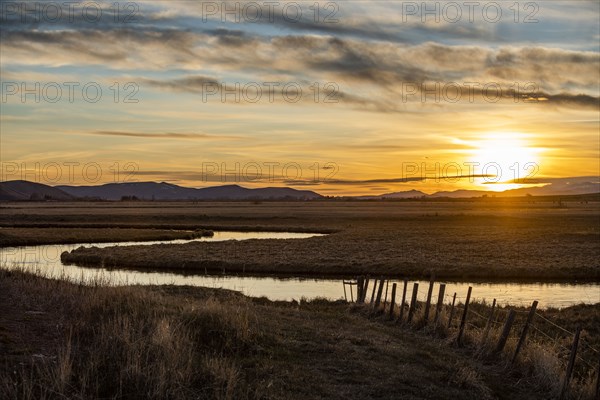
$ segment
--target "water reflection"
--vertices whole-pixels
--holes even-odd
[[[100,247],[166,243],[185,243],[193,240],[173,240],[167,241],[108,243],[32,246],[0,249],[0,263],[3,268],[23,268],[38,274],[54,278],[114,285],[148,284],[159,285],[165,284],[199,286],[237,290],[247,295],[257,297],[264,296],[274,300],[298,300],[303,297],[309,299],[320,297],[336,300],[345,297],[341,279],[301,279],[295,278],[283,279],[271,277],[184,275],[168,272],[116,270],[109,271],[99,268],[84,268],[72,265],[63,265],[60,260],[61,253],[82,246],[95,246]],[[580,303],[600,303],[600,283],[573,284],[499,283],[489,283],[449,282],[446,288],[447,303],[452,295],[456,291],[458,301],[464,299],[468,286],[473,286],[473,298],[491,300],[495,297],[500,304],[529,305],[533,300],[539,300],[541,308],[552,307],[563,307]],[[215,232],[215,237],[194,239],[193,241],[211,241],[257,239],[288,239],[313,237],[319,234],[278,232]],[[422,300],[426,299],[428,282],[420,282],[418,299]],[[395,281],[401,294],[403,281]],[[412,292],[412,281],[408,288],[407,299]],[[432,300],[437,302],[437,284]]]

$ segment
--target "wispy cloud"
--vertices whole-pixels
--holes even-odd
[[[238,136],[220,135],[212,135],[200,133],[183,133],[173,132],[151,133],[138,132],[118,131],[93,131],[88,134],[107,136],[128,137],[152,139],[160,138],[165,139],[190,139],[199,140],[232,139],[242,139]]]

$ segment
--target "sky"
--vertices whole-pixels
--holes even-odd
[[[427,192],[464,189],[501,190],[543,184],[557,178],[600,175],[600,1],[403,2],[397,1],[250,1],[230,2],[158,0],[128,2],[102,1],[65,2],[60,1],[16,2],[1,0],[0,55],[1,94],[0,131],[1,180],[25,179],[46,184],[87,185],[118,182],[163,181],[195,188],[235,183],[247,187],[282,186],[313,190],[325,195],[376,194],[415,189]]]

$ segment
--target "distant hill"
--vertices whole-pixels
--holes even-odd
[[[417,190],[409,190],[405,191],[395,192],[378,195],[357,196],[356,199],[365,200],[388,199],[403,199],[420,198],[424,196],[429,196],[425,193]]]
[[[108,200],[120,200],[125,197],[135,197],[141,200],[238,200],[285,199],[306,200],[317,199],[323,197],[316,192],[283,187],[272,187],[252,189],[242,187],[238,185],[225,185],[198,189],[184,187],[167,183],[145,182],[136,182],[134,183],[115,183],[96,186],[56,186],[61,190],[75,197],[82,198],[94,198]]]
[[[0,182],[0,201],[42,200],[73,200],[74,196],[54,187],[32,182],[20,180]]]
[[[227,185],[202,188],[190,188],[167,183],[147,182],[115,183],[93,186],[52,186],[21,180],[0,182],[0,201],[94,199],[115,201],[127,198],[145,200],[311,200],[324,198],[320,194],[309,190],[301,190],[285,187],[270,187],[251,189],[236,185]],[[400,191],[378,195],[346,196],[341,198],[361,200],[395,199],[448,198],[457,199],[483,197],[560,196],[600,193],[600,178],[591,176],[584,177],[554,178],[535,180],[527,182],[541,186],[508,190],[501,192],[482,190],[470,190],[440,191],[430,195],[417,190]]]
[[[484,195],[496,195],[499,193],[494,191],[472,190],[458,190],[454,191],[440,191],[432,194],[427,197],[437,198],[441,197],[452,198],[461,198],[480,197]]]

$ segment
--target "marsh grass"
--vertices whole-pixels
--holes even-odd
[[[529,329],[528,339],[513,363],[513,358],[519,336],[523,328],[527,310],[520,308],[504,350],[500,353],[496,353],[496,346],[501,334],[508,307],[504,306],[496,309],[490,322],[489,329],[486,336],[487,321],[491,311],[491,306],[484,301],[471,302],[460,346],[472,354],[475,359],[488,363],[495,363],[502,373],[515,376],[521,381],[538,392],[545,393],[551,398],[558,398],[564,379],[571,337],[553,340],[534,334],[533,329]],[[399,305],[395,306],[393,317],[389,318],[389,303],[374,311],[371,304],[360,306],[355,305],[351,309],[355,312],[361,312],[369,317],[396,324],[432,337],[432,340],[441,340],[445,345],[456,346],[459,327],[464,307],[462,303],[456,304],[452,322],[449,326],[450,307],[446,304],[441,310],[437,324],[435,324],[435,307],[430,308],[429,320],[425,320],[425,303],[417,302],[411,323],[407,323],[408,303],[404,307],[404,316],[402,321],[398,320],[400,312]],[[585,368],[582,362],[578,361],[579,367],[572,378],[567,394],[568,399],[591,400],[595,399],[595,390],[598,377],[596,369]],[[587,316],[590,331],[595,332],[594,325],[597,317],[594,306],[579,305],[563,310],[549,309],[550,314],[575,316],[570,324],[581,323],[582,317]],[[480,385],[479,373],[467,367],[460,367],[453,378],[456,384],[480,388],[481,392],[487,394],[485,387]],[[582,337],[590,338],[587,330],[582,330]],[[548,328],[542,319],[538,324],[543,328]],[[581,344],[578,355],[584,352]],[[600,338],[595,338],[594,346]]]
[[[64,335],[54,356],[37,360],[8,376],[3,375],[0,384],[1,391],[8,399],[85,398],[120,398],[161,399],[216,398],[224,399],[243,398],[244,384],[238,359],[249,352],[258,334],[252,325],[253,308],[245,299],[238,296],[219,300],[211,297],[182,304],[156,290],[133,287],[116,288],[78,285],[71,283],[35,278],[21,272],[0,270],[0,279],[10,279],[20,296],[13,301],[21,303],[33,303],[36,296],[45,295],[47,308],[67,319],[69,323],[60,333]]]

